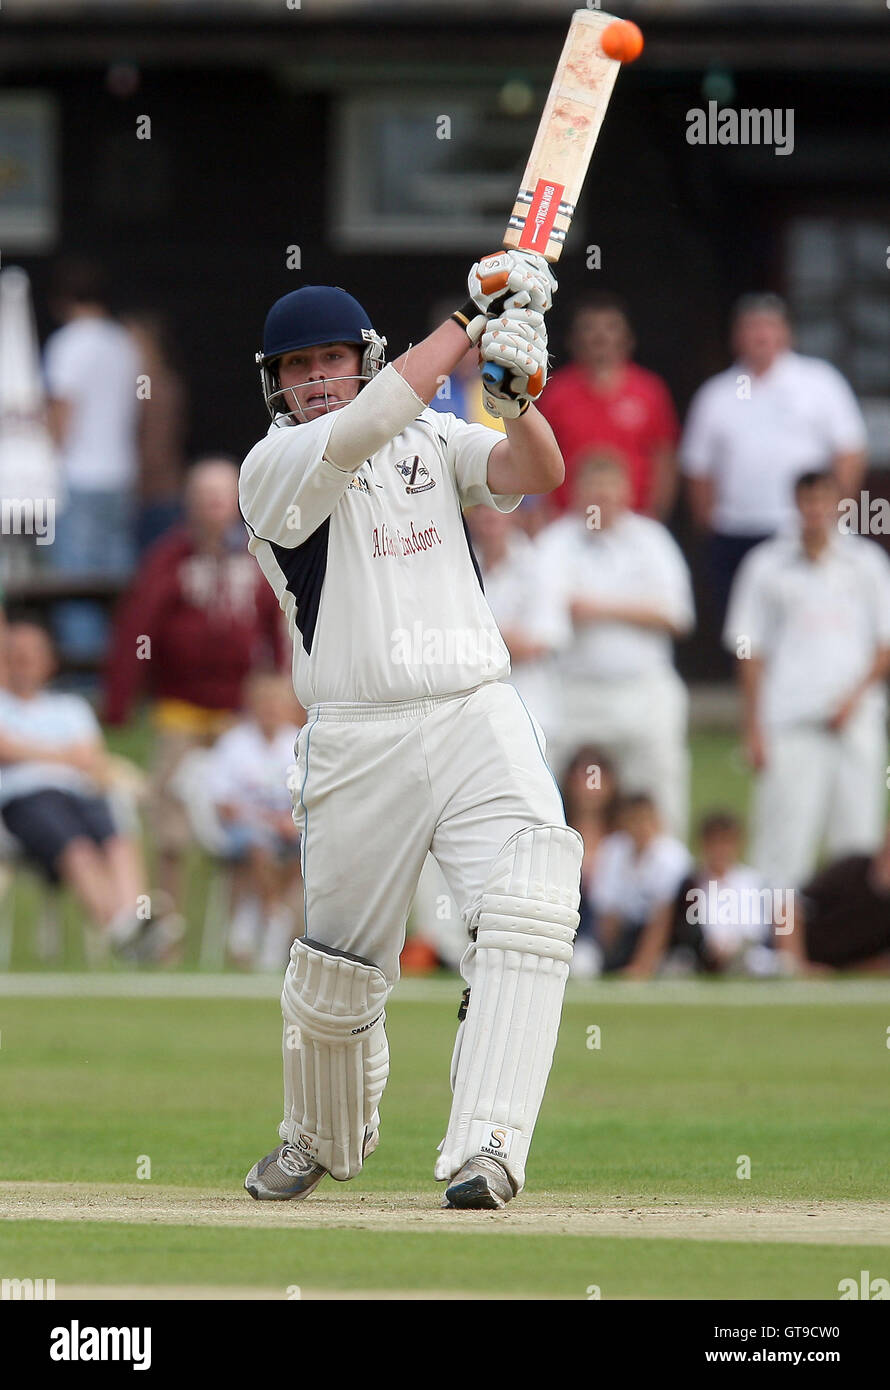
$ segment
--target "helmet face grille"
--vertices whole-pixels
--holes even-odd
[[[272,306],[266,319],[262,351],[257,354],[264,398],[273,420],[281,413],[294,418],[294,410],[284,408],[277,370],[277,359],[289,352],[330,343],[348,343],[362,349],[360,382],[364,386],[385,364],[385,339],[375,332],[365,311],[355,298],[342,289],[328,286],[306,286],[282,297]]]

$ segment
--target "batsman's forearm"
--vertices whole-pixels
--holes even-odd
[[[394,367],[415,392],[425,403],[429,403],[454,369],[472,346],[464,329],[449,319],[420,343],[411,347],[394,362]]]
[[[565,471],[563,459],[550,426],[533,404],[517,419],[504,419],[506,438],[493,449],[488,463],[488,483],[493,493],[506,495],[519,493],[532,495],[549,493],[564,481]]]

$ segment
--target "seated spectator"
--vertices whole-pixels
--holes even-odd
[[[574,976],[591,977],[598,973],[602,956],[596,942],[596,922],[592,899],[596,865],[601,845],[614,828],[614,812],[619,791],[613,761],[600,749],[593,744],[581,746],[572,757],[563,774],[561,788],[567,824],[582,836],[584,847],[581,879],[582,891],[579,909],[580,917],[571,970]]]
[[[694,861],[683,842],[663,832],[653,797],[642,793],[626,796],[618,806],[616,831],[605,838],[599,850],[591,896],[604,973],[620,971],[629,976],[645,977],[655,972],[673,932],[678,895],[691,874]]]
[[[294,821],[291,779],[294,767],[294,745],[299,732],[296,701],[287,677],[256,674],[246,684],[246,716],[222,735],[210,753],[208,771],[209,786],[227,840],[227,856],[236,863],[235,896],[237,904],[229,932],[229,952],[232,962],[242,968],[278,969],[284,966],[298,925],[294,907],[300,883],[300,831]]]
[[[793,932],[777,938],[777,944],[788,952],[795,965],[804,972],[822,973],[832,970],[864,970],[890,972],[890,830],[888,826],[881,848],[873,855],[851,855],[835,860],[815,875],[797,895]]]
[[[67,885],[105,934],[114,951],[130,960],[158,959],[169,953],[179,933],[175,923],[164,917],[152,923],[139,845],[116,826],[105,792],[106,755],[100,728],[90,705],[78,695],[54,693],[47,688],[56,663],[50,638],[41,627],[28,622],[12,622],[6,630],[6,689],[0,690],[0,818],[27,858],[36,865],[51,883]]]
[[[753,974],[773,973],[776,963],[771,946],[774,915],[772,894],[757,871],[741,861],[743,831],[740,819],[731,813],[717,810],[704,817],[699,828],[700,860],[680,907],[688,927],[700,929],[701,941],[692,930],[685,935],[685,945],[695,953],[700,968],[715,971],[741,970]],[[776,925],[784,918],[784,912],[776,912]]]
[[[210,747],[241,710],[244,680],[252,670],[280,666],[284,656],[283,619],[274,595],[248,549],[238,510],[238,468],[227,459],[211,458],[197,462],[189,473],[185,498],[187,521],[171,529],[149,550],[116,615],[113,645],[107,663],[105,718],[111,724],[125,723],[142,693],[150,695],[155,729],[152,787],[148,816],[161,886],[175,902],[181,900],[184,856],[193,840],[185,808],[173,789],[180,764],[191,749]]]

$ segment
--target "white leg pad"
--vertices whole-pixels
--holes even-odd
[[[358,1174],[362,1165],[366,1133],[379,1127],[378,1107],[390,1069],[384,1007],[390,988],[379,968],[357,957],[338,953],[302,937],[293,943],[282,993],[285,1112],[279,1136],[308,1154],[337,1180],[346,1180]]]
[[[471,986],[469,1005],[456,1047],[453,1074],[453,1103],[448,1128],[435,1169],[436,1179],[449,1181],[470,1157],[483,1153],[502,1161],[518,1193],[524,1184],[527,1155],[551,1067],[577,926],[583,844],[578,833],[564,826],[545,826],[526,829],[511,837],[494,862],[476,916],[476,940],[462,969]]]

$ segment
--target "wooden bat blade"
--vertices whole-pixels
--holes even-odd
[[[504,239],[504,247],[537,251],[552,263],[560,256],[592,154],[621,64],[603,54],[599,36],[616,17],[596,10],[579,10],[574,13]]]

